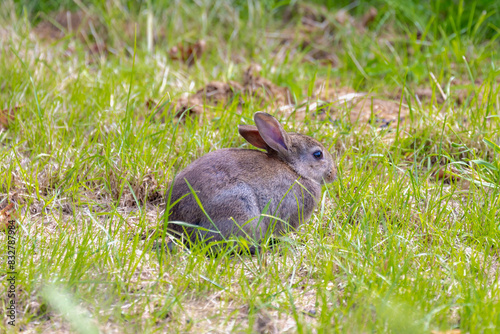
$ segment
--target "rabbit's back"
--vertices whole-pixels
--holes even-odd
[[[285,221],[295,228],[303,221],[308,220],[321,193],[321,186],[314,181],[299,177],[297,173],[288,165],[277,158],[256,150],[234,149],[217,150],[199,158],[178,174],[174,181],[170,204],[182,198],[172,209],[168,217],[169,221],[182,221],[213,230],[217,228],[223,236],[249,234],[259,238],[255,233],[262,235],[268,231],[269,218],[263,218],[258,226],[259,216],[268,204],[267,214],[274,215]],[[196,193],[205,211],[204,213],[189,189],[188,183]],[[185,228],[179,225],[171,224],[168,229],[180,232]],[[279,221],[274,230],[278,231],[286,229]],[[254,220],[242,227],[240,227],[254,216]],[[212,237],[219,240],[220,236],[213,233]],[[212,226],[208,216],[216,226]],[[186,229],[190,233],[192,229]],[[240,224],[239,228],[236,223]]]

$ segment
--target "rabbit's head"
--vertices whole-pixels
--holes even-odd
[[[336,178],[337,171],[331,154],[320,142],[308,136],[296,133],[287,133],[279,122],[272,116],[263,112],[258,112],[254,114],[254,119],[256,126],[244,125],[239,125],[239,132],[249,143],[258,148],[265,149],[270,156],[274,156],[286,163],[298,174],[303,177],[313,180],[321,184],[333,182]]]

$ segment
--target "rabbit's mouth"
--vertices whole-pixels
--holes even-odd
[[[325,185],[332,182],[333,181],[331,181],[328,179],[322,178],[322,180],[320,184],[323,185]]]

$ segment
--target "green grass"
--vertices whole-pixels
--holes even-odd
[[[0,328],[7,331],[54,332],[290,332],[364,332],[425,333],[457,329],[464,333],[494,333],[500,325],[499,255],[500,243],[499,55],[500,9],[496,1],[435,1],[361,1],[350,5],[336,1],[324,14],[328,30],[309,30],[302,18],[304,10],[293,10],[289,20],[282,19],[292,6],[285,2],[226,1],[92,1],[7,1],[0,6],[0,110],[22,105],[6,130],[0,131],[0,208],[14,202],[17,225],[17,320],[15,329],[2,321]],[[169,110],[184,93],[193,93],[211,81],[241,81],[246,68],[254,62],[262,66],[261,76],[290,89],[297,104],[313,96],[318,85],[325,84],[328,92],[347,89],[369,93],[409,105],[409,116],[383,130],[364,122],[350,122],[349,108],[340,107],[336,121],[314,119],[312,111],[304,120],[282,116],[286,129],[312,135],[336,154],[339,180],[324,187],[323,197],[311,221],[297,232],[283,236],[279,246],[252,257],[244,255],[208,257],[203,246],[169,255],[156,248],[167,186],[176,173],[203,154],[223,147],[249,147],[237,133],[237,123],[251,124],[254,111],[279,112],[276,106],[248,95],[224,105],[206,105],[203,116],[179,122]],[[89,12],[94,28],[59,39],[42,39],[35,28],[62,6]],[[169,58],[168,49],[181,43],[195,42],[203,37],[208,47],[192,67]],[[1,310],[6,308],[7,236],[0,231]],[[336,55],[335,65],[306,61],[309,51],[320,48]],[[355,25],[372,4],[379,10],[373,22],[361,30]],[[354,16],[354,27],[339,24],[335,13],[344,6]],[[145,106],[149,99],[166,102],[167,109],[151,110]],[[413,96],[421,88],[431,89],[432,95],[419,103]],[[440,171],[452,174],[456,181],[437,176]],[[442,104],[440,89],[448,98]],[[88,52],[97,43],[97,52]]]

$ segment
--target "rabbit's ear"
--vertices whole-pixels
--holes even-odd
[[[283,128],[279,122],[272,116],[266,113],[262,112],[258,112],[254,114],[254,120],[257,127],[260,135],[267,145],[274,150],[283,153],[288,151],[288,146],[289,140],[288,135]]]
[[[256,126],[250,125],[238,125],[238,130],[241,136],[245,138],[249,143],[258,148],[264,149],[269,152],[269,147],[263,139],[260,134],[259,131]]]

